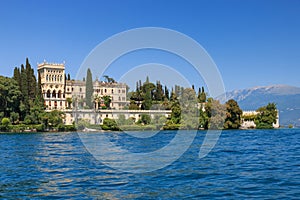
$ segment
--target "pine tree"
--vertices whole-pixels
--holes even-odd
[[[86,81],[86,105],[91,109],[93,106],[92,100],[93,92],[93,87],[92,74],[90,69],[88,68],[87,72]]]

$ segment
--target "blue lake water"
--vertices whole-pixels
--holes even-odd
[[[137,174],[118,171],[103,164],[92,156],[86,149],[77,133],[0,134],[0,199],[119,199],[252,199],[256,198],[263,199],[300,199],[300,129],[287,129],[285,130],[259,130],[237,131],[223,131],[215,147],[206,157],[199,159],[198,154],[206,132],[199,131],[189,149],[177,160],[165,168],[150,172]],[[172,131],[164,131],[150,138],[136,138],[123,134],[111,132],[97,134],[104,134],[121,148],[127,149],[133,152],[150,152],[161,148],[170,142],[176,133]],[[143,162],[154,162],[150,159]],[[118,154],[117,150],[112,154]]]

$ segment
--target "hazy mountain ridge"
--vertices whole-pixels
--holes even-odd
[[[285,125],[292,124],[300,126],[300,87],[296,87],[287,85],[274,85],[272,86],[263,86],[240,90],[235,90],[231,92],[226,92],[226,100],[223,95],[223,97],[219,98],[222,102],[229,99],[235,99],[243,110],[255,110],[260,107],[268,104],[266,103],[272,102],[276,103],[277,107],[280,112],[280,124]]]

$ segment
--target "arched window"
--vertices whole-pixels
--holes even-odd
[[[52,94],[52,97],[55,98],[56,98],[56,91],[54,90]]]
[[[48,81],[48,77],[49,78],[47,74],[46,76],[46,81]]]
[[[54,76],[52,74],[52,82],[54,82]]]
[[[61,98],[61,90],[59,90],[58,94],[58,98]]]
[[[47,92],[47,98],[50,98],[50,93],[51,93],[49,89]]]
[[[54,79],[55,83],[57,80],[57,76],[55,74]]]
[[[62,82],[62,75],[60,75],[60,82]]]

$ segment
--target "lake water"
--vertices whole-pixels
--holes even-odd
[[[206,132],[200,130],[189,149],[177,160],[165,168],[150,172],[138,174],[119,171],[109,167],[97,160],[87,151],[77,133],[0,134],[0,199],[127,199],[252,199],[256,198],[263,199],[300,199],[300,129],[295,129],[285,130],[260,130],[238,131],[223,131],[215,147],[206,157],[199,159],[198,154]],[[117,143],[119,147],[128,149],[133,152],[150,152],[163,147],[173,138],[176,132],[166,131],[147,139],[143,138],[136,139],[129,135],[111,132],[104,133],[111,141]],[[151,159],[143,162],[153,162]],[[114,154],[118,154],[117,150]]]

